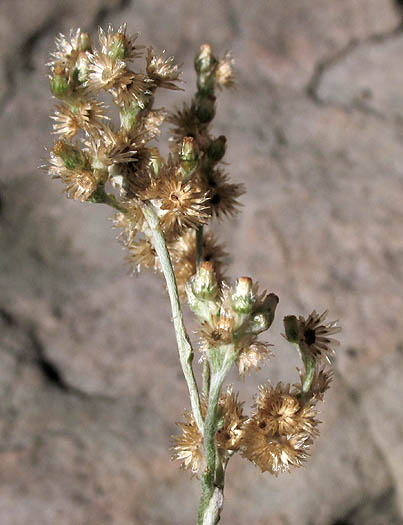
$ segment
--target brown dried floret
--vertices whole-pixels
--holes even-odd
[[[92,164],[98,167],[107,167],[116,164],[121,164],[135,162],[138,157],[138,153],[150,139],[149,133],[142,130],[136,130],[129,133],[123,131],[115,132],[109,127],[102,125],[100,132],[91,134],[85,141],[86,149],[89,156],[93,159]]]
[[[196,232],[193,230],[187,230],[170,247],[170,251],[174,266],[177,284],[180,295],[185,295],[185,284],[196,271],[196,258],[197,254],[196,239]],[[229,255],[211,232],[203,232],[203,238],[202,261],[212,262],[218,282],[224,280],[224,273],[226,266],[225,260]]]
[[[282,435],[274,435],[268,430],[265,422],[253,417],[244,425],[244,432],[241,445],[242,455],[260,468],[262,472],[269,472],[276,476],[280,473],[289,471],[291,467],[300,467],[309,456],[308,449],[312,443],[312,439],[308,433],[304,432],[298,434]]]
[[[124,61],[110,57],[110,56],[99,51],[94,51],[94,53],[88,55],[89,64],[88,67],[88,77],[86,84],[90,92],[102,90],[109,90],[115,87],[117,88],[121,88],[131,83],[135,77],[134,73],[128,70]]]
[[[159,259],[155,250],[151,243],[146,239],[142,239],[137,241],[133,242],[128,246],[129,254],[126,258],[126,260],[132,267],[133,271],[140,271],[141,268],[147,268],[152,269],[156,271],[160,269],[160,264]]]
[[[70,39],[67,39],[61,32],[56,39],[56,51],[51,54],[51,62],[47,64],[52,67],[58,64],[64,64],[71,69],[75,65],[80,54],[91,50],[92,47],[90,38],[88,34],[83,32],[79,28],[76,31],[70,30]]]
[[[101,102],[99,102],[94,99],[81,100],[77,105],[70,105],[63,103],[56,106],[55,115],[51,117],[56,123],[53,125],[54,133],[59,134],[71,139],[81,130],[87,133],[100,129],[102,120],[110,120],[105,114],[105,105]]]
[[[326,369],[325,367],[322,368],[316,367],[313,379],[308,393],[306,394],[311,396],[315,401],[318,400],[323,401],[324,395],[329,388],[334,376],[333,370]],[[296,388],[300,390],[306,379],[305,372],[301,370],[298,370],[300,377],[300,385],[295,385]]]
[[[324,358],[329,361],[329,354],[334,356],[335,352],[333,346],[340,345],[339,341],[328,336],[330,336],[340,332],[341,328],[337,325],[337,321],[330,322],[326,324],[322,324],[328,313],[327,310],[320,315],[313,311],[306,320],[301,315],[297,321],[298,327],[298,343],[303,353],[314,358]]]
[[[298,434],[306,432],[313,436],[317,435],[318,431],[317,427],[319,422],[316,418],[317,413],[312,402],[304,402],[295,394],[290,392],[290,385],[283,385],[279,382],[274,389],[272,385],[261,385],[255,402],[256,411],[254,418],[263,425],[265,429],[274,435],[282,435]]]
[[[142,56],[142,52],[143,46],[134,45],[140,33],[136,33],[133,35],[126,35],[127,24],[122,24],[116,32],[111,25],[109,25],[106,34],[100,26],[99,28],[98,35],[101,52],[113,58],[119,58],[120,60],[129,61]]]
[[[50,155],[50,164],[48,170],[51,175],[55,178],[60,179],[66,184],[65,190],[69,197],[83,201],[87,200],[94,192],[97,188],[104,174],[97,170],[91,169],[88,157],[85,152],[79,149],[78,146],[59,140],[55,145]]]
[[[141,108],[145,108],[146,102],[150,100],[149,98],[152,93],[153,82],[152,79],[141,73],[136,73],[129,71],[130,74],[127,82],[116,83],[110,91],[113,96],[114,102],[121,107],[126,106],[131,103],[136,102]]]
[[[219,402],[219,413],[223,420],[222,427],[216,432],[216,439],[217,447],[221,450],[232,452],[239,450],[243,434],[243,425],[247,418],[247,417],[243,415],[242,407],[243,403],[238,402],[238,393],[233,393],[232,388],[228,388],[226,392],[221,395]]]
[[[216,434],[216,441],[218,450],[222,454],[231,454],[239,449],[242,440],[243,434],[244,423],[247,418],[243,415],[242,408],[243,403],[238,401],[238,394],[233,393],[232,389],[228,387],[227,391],[221,394],[218,405],[219,415],[222,419],[222,425]],[[203,438],[196,424],[193,414],[187,411],[184,415],[186,422],[176,423],[183,433],[178,436],[172,436],[175,443],[173,448],[176,452],[174,459],[179,459],[182,463],[183,468],[192,470],[193,475],[197,475],[204,468],[205,464],[203,453]],[[202,397],[201,404],[202,417],[204,417],[207,409],[206,400]]]
[[[175,90],[181,90],[174,82],[180,82],[181,71],[179,65],[175,64],[173,56],[165,58],[164,55],[164,51],[159,57],[154,53],[152,47],[148,48],[146,71],[148,76],[152,79],[154,84],[158,87]]]
[[[221,307],[218,316],[212,316],[209,322],[203,322],[201,332],[200,330],[201,341],[200,350],[205,353],[209,348],[224,345],[236,344],[234,337],[234,332],[237,326],[237,320],[234,316],[230,308]]]
[[[182,433],[178,436],[171,436],[175,444],[172,448],[176,451],[173,459],[177,459],[182,462],[182,468],[187,469],[191,469],[193,475],[197,475],[198,472],[203,470],[204,466],[204,458],[202,450],[203,442],[203,437],[198,428],[192,412],[186,411],[184,414],[185,422],[176,422]]]
[[[240,376],[244,376],[246,372],[250,372],[252,368],[259,370],[264,361],[272,355],[272,353],[269,348],[271,345],[264,342],[258,341],[256,337],[253,337],[247,345],[243,346],[239,352],[236,362],[237,363]]]
[[[206,189],[208,189],[209,201],[209,205],[211,209],[211,213],[216,217],[221,218],[226,215],[232,216],[238,213],[241,203],[239,203],[237,199],[245,192],[245,188],[244,184],[237,184],[227,183],[228,175],[224,173],[221,169],[215,169],[210,173],[206,182]]]
[[[193,137],[201,150],[208,146],[210,140],[205,126],[201,126],[196,116],[196,109],[194,101],[189,105],[184,103],[181,109],[177,109],[174,113],[170,113],[167,118],[167,122],[171,123],[173,126],[172,130],[173,138],[176,143],[181,143],[185,137]]]
[[[227,52],[224,56],[218,63],[216,67],[215,73],[216,83],[219,88],[231,88],[235,87],[235,79],[234,75],[233,66],[234,61],[231,53]]]
[[[90,169],[86,167],[76,168],[72,169],[65,167],[55,155],[51,153],[51,164],[49,168],[49,173],[54,177],[52,178],[61,179],[65,184],[65,191],[70,199],[71,198],[82,201],[86,201],[94,192],[97,188],[100,181],[99,172]]]
[[[177,166],[169,165],[163,168],[158,178],[153,178],[150,185],[143,197],[148,200],[152,200],[159,208],[161,226],[166,233],[175,235],[179,234],[188,228],[197,228],[199,225],[204,224],[208,221],[209,217],[206,211],[206,204],[207,198],[200,188],[191,181],[187,183],[183,183],[178,176]]]
[[[127,212],[120,212],[116,213],[113,221],[114,227],[124,230],[119,234],[119,238],[124,245],[128,247],[128,246],[132,245],[137,234],[142,230],[144,222],[144,216],[138,204],[135,200],[124,200],[122,202],[122,207],[123,205]]]

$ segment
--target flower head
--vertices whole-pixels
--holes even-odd
[[[244,404],[238,401],[238,394],[233,392],[231,387],[229,387],[226,392],[221,395],[219,402],[219,413],[222,418],[222,425],[216,434],[216,443],[219,450],[233,452],[239,449],[243,433],[243,425],[247,417],[243,415],[242,406]]]
[[[221,169],[216,169],[209,174],[206,185],[209,193],[209,204],[212,214],[217,217],[220,218],[227,215],[232,216],[237,214],[241,205],[238,201],[238,199],[245,191],[245,186],[242,184],[236,184],[228,183],[228,175],[224,173]]]
[[[105,105],[101,102],[99,102],[94,99],[81,100],[77,105],[69,105],[65,103],[56,106],[56,110],[55,115],[51,117],[55,122],[53,126],[54,132],[70,139],[72,138],[81,130],[87,133],[91,133],[95,129],[100,129],[102,120],[110,120],[105,114]]]
[[[326,324],[322,324],[327,315],[328,311],[323,312],[320,316],[315,310],[305,320],[304,317],[300,316],[297,322],[298,328],[298,344],[302,352],[307,355],[314,358],[326,358],[329,362],[329,354],[333,356],[335,352],[333,347],[339,345],[339,341],[328,336],[330,336],[340,332],[341,328],[337,325],[337,321],[330,322]]]
[[[216,83],[219,88],[225,88],[223,87],[233,88],[235,85],[235,81],[233,69],[233,65],[234,61],[232,56],[230,52],[227,52],[224,56],[218,63],[216,67],[215,74]]]
[[[106,34],[100,26],[98,34],[100,47],[103,54],[109,56],[113,59],[118,59],[122,61],[128,61],[143,56],[141,51],[145,46],[134,45],[139,35],[139,33],[130,36],[126,34],[127,24],[122,24],[116,32],[110,24],[106,32]]]
[[[184,415],[185,421],[176,423],[181,431],[181,435],[177,436],[173,436],[174,444],[173,449],[175,452],[173,459],[179,459],[182,463],[182,468],[187,469],[191,469],[193,475],[198,475],[196,474],[204,468],[204,458],[202,450],[203,441],[203,437],[196,424],[193,413],[186,411]]]
[[[186,230],[170,247],[170,252],[174,264],[175,274],[180,295],[185,296],[185,286],[190,277],[196,273],[196,259],[197,255],[196,238],[196,234],[194,230]],[[203,235],[202,261],[212,262],[215,273],[218,281],[222,281],[224,277],[224,273],[226,266],[225,260],[228,255],[224,248],[218,241],[211,232],[204,232]]]
[[[308,449],[313,442],[308,433],[303,432],[299,434],[283,435],[278,434],[274,435],[265,428],[264,423],[252,418],[244,425],[244,433],[242,441],[242,455],[260,468],[262,472],[269,472],[276,476],[280,473],[289,471],[291,467],[300,467],[308,457]]]
[[[174,63],[174,58],[172,56],[165,58],[163,53],[159,56],[154,54],[152,47],[148,48],[146,71],[147,74],[153,81],[156,86],[168,89],[177,90],[181,89],[174,83],[180,81],[181,72],[178,65]]]
[[[258,341],[256,336],[254,336],[249,344],[242,347],[238,355],[237,359],[237,363],[240,377],[243,377],[247,371],[249,374],[252,368],[258,370],[266,359],[270,357],[272,354],[269,347],[273,345],[260,341]]]
[[[316,418],[317,411],[313,409],[313,403],[303,403],[296,393],[291,393],[289,384],[285,386],[279,382],[274,389],[272,385],[260,385],[255,405],[256,409],[255,417],[262,424],[262,428],[265,428],[273,434],[286,435],[307,432],[311,435],[316,435],[319,422]]]
[[[164,167],[161,172],[158,178],[153,178],[149,187],[143,196],[145,199],[154,201],[159,208],[160,212],[160,222],[163,229],[166,233],[175,235],[179,234],[188,228],[197,228],[198,226],[207,222],[209,217],[206,211],[206,205],[207,197],[193,181],[184,184],[178,174],[177,166],[172,164]]]
[[[217,447],[221,455],[230,455],[239,449],[243,436],[243,431],[244,423],[247,418],[243,415],[242,406],[244,404],[238,401],[238,395],[233,392],[231,386],[226,391],[221,394],[218,404],[218,410],[221,421],[221,425],[215,436]],[[185,422],[176,423],[183,433],[178,436],[172,436],[175,444],[173,448],[176,452],[174,459],[179,459],[182,463],[183,468],[192,470],[193,475],[198,474],[204,467],[205,462],[203,452],[203,438],[196,424],[193,414],[187,411],[184,413]],[[202,415],[205,416],[207,408],[206,398],[202,398],[201,403]]]

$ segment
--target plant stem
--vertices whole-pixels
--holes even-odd
[[[219,370],[214,367],[209,368],[212,371],[206,417],[204,423],[204,450],[207,466],[201,477],[202,492],[200,502],[198,518],[198,525],[214,525],[219,522],[221,512],[223,505],[223,486],[224,478],[222,474],[223,466],[221,460],[217,455],[215,437],[217,429],[218,419],[218,406],[222,385],[227,374],[234,360],[234,355],[233,348],[228,348],[223,363]]]
[[[304,382],[302,386],[302,393],[306,393],[310,390],[315,372],[316,360],[316,359],[303,358],[303,360],[305,367],[305,378]]]
[[[199,395],[197,385],[192,368],[193,352],[184,324],[178,293],[175,276],[164,236],[159,224],[159,220],[152,205],[143,201],[141,204],[143,213],[149,227],[152,243],[161,263],[162,271],[164,275],[171,304],[173,320],[179,354],[180,361],[187,384],[190,396],[191,406],[196,423],[201,433],[203,433],[204,424],[201,412]]]
[[[210,387],[210,378],[211,374],[210,369],[210,365],[207,359],[205,359],[203,363],[202,380],[202,392],[206,399],[208,398],[209,391]]]
[[[203,225],[200,225],[196,231],[196,268],[198,269],[203,259]]]

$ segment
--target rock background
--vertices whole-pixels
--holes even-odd
[[[0,7],[0,351],[0,524],[5,525],[193,524],[199,488],[170,458],[170,439],[188,399],[178,363],[167,300],[159,276],[143,273],[138,279],[128,275],[105,208],[68,201],[61,194],[61,187],[37,169],[46,156],[43,147],[51,145],[49,113],[52,107],[44,65],[57,33],[79,26],[93,33],[99,24],[128,22],[129,30],[142,32],[142,40],[175,55],[184,65],[184,78],[193,90],[192,61],[199,44],[208,40],[219,53],[232,49],[237,61],[239,90],[220,95],[215,130],[229,137],[228,159],[234,181],[247,183],[243,212],[235,221],[218,226],[233,256],[232,275],[251,275],[280,296],[278,315],[270,336],[277,356],[259,373],[238,386],[247,400],[264,379],[294,381],[297,362],[292,349],[279,337],[282,315],[328,308],[343,323],[342,346],[336,361],[336,379],[322,410],[321,434],[307,467],[277,479],[260,473],[250,464],[236,457],[229,468],[223,524],[290,525],[395,525],[403,523],[403,238],[403,67],[402,3],[389,0],[283,0],[244,2],[240,0],[165,0],[2,0]],[[174,93],[160,103],[179,104],[187,95]]]

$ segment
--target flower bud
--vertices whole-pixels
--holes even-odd
[[[65,142],[59,140],[55,145],[53,149],[53,154],[61,159],[65,167],[71,170],[75,170],[82,169],[88,167],[88,162],[83,152],[71,145]]]
[[[233,310],[238,313],[246,314],[250,314],[252,311],[254,306],[255,298],[252,279],[248,277],[240,277],[237,282],[234,290],[231,295],[231,301]]]
[[[150,153],[150,165],[152,168],[155,175],[158,176],[159,173],[164,164],[163,158],[160,155],[158,148],[151,148]]]
[[[58,98],[62,98],[68,94],[70,90],[69,81],[69,76],[67,70],[62,66],[59,65],[54,67],[53,75],[50,79],[50,88],[53,95]]]
[[[292,343],[298,343],[299,337],[298,321],[296,317],[297,316],[292,315],[284,317],[283,321],[285,330],[285,336],[288,341]]]
[[[131,131],[138,121],[138,116],[142,109],[136,101],[133,101],[129,103],[124,105],[120,110],[120,119],[122,128],[127,132]]]
[[[76,72],[77,81],[81,84],[85,82],[87,80],[88,76],[88,68],[89,64],[87,55],[84,53],[80,53],[80,54],[76,62],[76,68],[75,72]]]
[[[212,317],[213,316],[217,316],[220,309],[220,306],[218,298],[218,285],[212,263],[210,262],[203,262],[200,267],[197,273],[187,282],[185,287],[189,306],[194,313],[201,319],[199,320],[210,322]]]
[[[249,324],[248,331],[257,334],[266,330],[270,327],[274,319],[275,312],[277,305],[279,301],[278,297],[274,293],[270,293],[263,301],[258,307],[252,315],[251,320]]]
[[[187,183],[191,178],[194,172],[198,165],[198,155],[195,141],[193,137],[184,137],[179,155],[180,163],[181,178],[183,183]]]
[[[125,36],[122,32],[118,32],[112,37],[110,46],[108,50],[108,55],[113,59],[123,60],[128,57],[128,52],[127,41]]]
[[[220,161],[223,157],[225,153],[226,149],[226,137],[222,135],[212,141],[207,150],[207,155],[210,160],[214,162]]]
[[[201,263],[200,267],[197,272],[192,279],[192,288],[195,295],[200,299],[213,299],[217,296],[218,290],[218,285],[215,272],[212,263],[208,261],[205,261]]]
[[[212,72],[215,68],[217,63],[217,59],[213,56],[211,46],[208,44],[201,45],[199,54],[195,58],[195,69],[197,73],[205,73]]]
[[[89,34],[85,32],[81,32],[79,36],[77,44],[77,50],[80,52],[84,53],[88,51],[91,52],[92,48],[91,44],[91,40]]]

